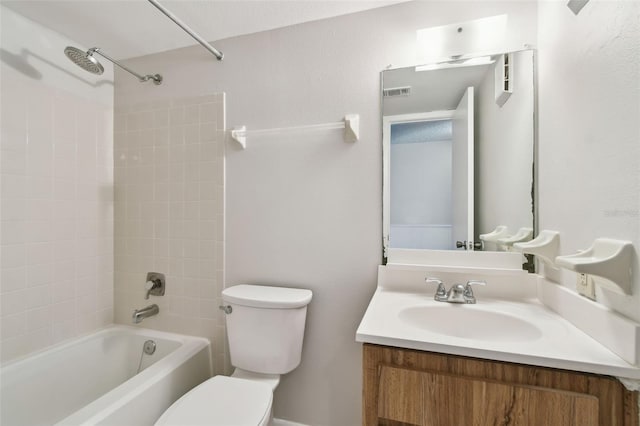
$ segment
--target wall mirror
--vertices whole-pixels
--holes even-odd
[[[534,180],[535,124],[535,53],[532,49],[480,57],[465,56],[451,62],[392,69],[382,71],[383,175],[383,230],[385,259],[391,249],[511,251],[513,242],[531,240],[535,226]]]

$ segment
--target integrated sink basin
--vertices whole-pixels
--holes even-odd
[[[632,380],[632,386],[640,386],[640,325],[579,296],[559,285],[542,280],[522,271],[474,271],[473,275],[462,267],[454,273],[445,267],[412,265],[388,265],[378,269],[378,285],[356,332],[356,340],[363,343],[546,367],[594,373]],[[439,277],[449,289],[454,284],[479,279],[485,280],[487,285],[473,290],[475,294],[476,304],[442,302],[436,299],[437,293],[436,285],[425,284],[425,277]],[[557,312],[563,312],[602,339],[602,343],[584,332]]]
[[[420,305],[405,307],[398,312],[398,318],[403,322],[409,325],[429,332],[451,337],[490,341],[531,341],[541,339],[542,331],[532,323],[509,314],[484,309],[476,305],[442,303],[438,304],[431,303],[427,305]]]

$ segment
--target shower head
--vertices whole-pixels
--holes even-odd
[[[65,55],[74,63],[85,70],[91,73],[99,75],[103,74],[104,70],[103,66],[99,62],[93,55],[94,50],[90,49],[89,51],[85,52],[80,49],[71,46],[67,46],[64,51]]]
[[[67,46],[64,51],[65,55],[74,63],[85,70],[94,74],[102,75],[104,71],[103,67],[93,55],[96,53],[100,55],[114,64],[138,78],[139,82],[153,81],[155,85],[160,85],[162,82],[162,77],[160,74],[150,75],[140,75],[119,62],[103,53],[99,47],[93,47],[85,52],[82,50],[71,46]]]

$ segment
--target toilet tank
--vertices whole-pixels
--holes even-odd
[[[224,303],[232,307],[232,312],[226,315],[226,322],[231,363],[234,367],[263,374],[285,374],[296,368],[300,364],[306,317],[307,306],[312,297],[312,291],[305,289],[300,289],[242,284],[227,288],[222,293]]]

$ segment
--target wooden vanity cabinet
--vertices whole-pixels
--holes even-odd
[[[638,426],[638,393],[627,391],[620,382],[613,378],[591,374],[442,354],[367,344],[363,345],[363,426],[483,426],[487,425],[532,426]]]

